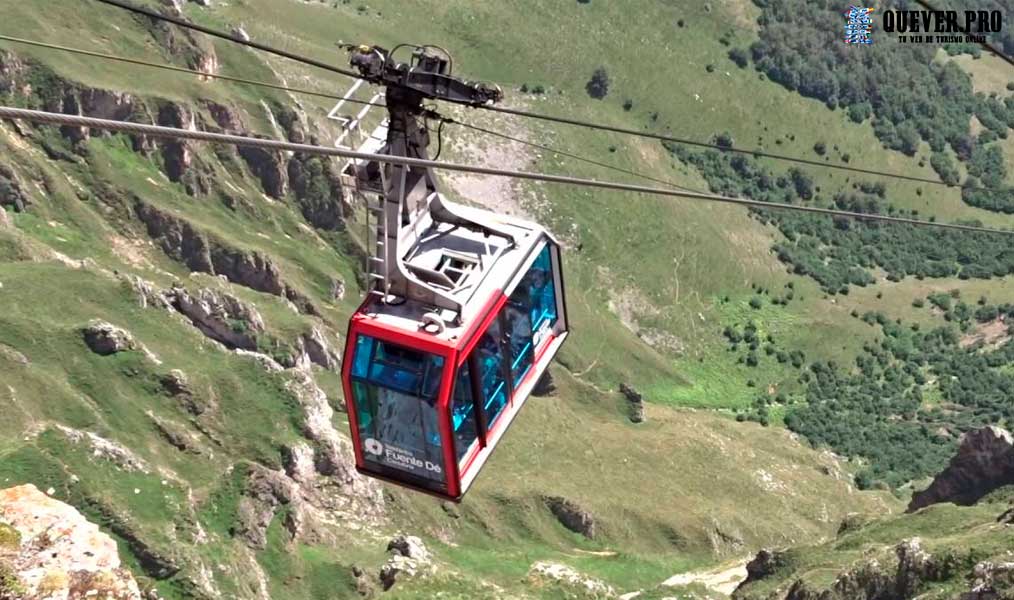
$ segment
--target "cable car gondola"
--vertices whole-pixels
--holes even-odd
[[[369,259],[370,291],[350,320],[342,376],[357,467],[361,473],[454,501],[461,499],[561,347],[568,333],[559,244],[544,227],[526,220],[449,202],[440,194],[430,169],[361,161],[350,163],[342,175],[355,191],[377,201],[367,201],[367,214],[376,218],[373,254]],[[422,100],[436,98],[474,106],[496,101],[503,95],[497,87],[452,78],[449,58],[430,53],[431,47],[415,47],[410,64],[398,63],[382,47],[353,47],[351,61],[368,81],[386,86],[385,102],[388,113],[383,154],[425,159],[429,138],[422,118],[433,115],[422,107]]]

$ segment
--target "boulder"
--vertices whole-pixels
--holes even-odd
[[[160,383],[165,391],[172,396],[187,395],[192,395],[192,391],[190,387],[189,381],[185,373],[182,370],[174,369],[160,379]]]
[[[786,554],[784,552],[768,549],[762,549],[746,565],[747,577],[740,585],[741,587],[774,575],[778,570],[787,564]]]
[[[283,524],[291,539],[295,539],[304,533],[304,528],[310,520],[306,503],[296,482],[286,476],[284,472],[273,471],[259,465],[252,465],[244,493],[240,500],[237,515],[237,520],[232,529],[233,535],[241,540],[250,548],[256,550],[263,550],[267,543],[267,530],[280,506],[286,505],[288,509]]]
[[[529,571],[529,578],[535,580],[547,580],[579,589],[583,597],[592,598],[612,598],[616,596],[615,590],[604,582],[582,574],[567,565],[556,563],[540,561],[533,564]],[[568,593],[565,597],[572,597]]]
[[[620,391],[629,402],[629,410],[630,420],[635,423],[643,423],[646,419],[642,395],[630,386],[624,383],[620,385]]]
[[[572,501],[562,497],[544,497],[544,502],[552,513],[563,526],[572,531],[580,534],[589,539],[594,539],[596,532],[596,522],[591,514]]]
[[[0,164],[0,211],[4,205],[10,207],[16,212],[23,212],[30,203],[30,199],[24,191],[20,182],[13,170],[4,164]],[[6,221],[6,215],[0,218],[0,225]]]
[[[399,535],[389,541],[387,548],[387,552],[394,552],[408,558],[425,563],[431,562],[431,556],[421,539],[415,536],[405,535]]]
[[[314,450],[310,445],[304,442],[298,442],[294,444],[282,447],[282,455],[283,467],[287,475],[296,482],[302,484],[306,484],[311,482],[316,478],[317,474],[314,462]]]
[[[42,493],[33,484],[0,490],[0,586],[13,587],[17,598],[99,598],[119,600],[138,599],[142,597],[137,584],[130,572],[121,565],[116,542],[94,524],[87,521],[77,510]],[[16,581],[3,578],[5,569]],[[0,588],[0,597],[11,591]]]
[[[962,438],[957,452],[948,465],[931,483],[925,490],[914,494],[907,510],[913,512],[934,503],[949,502],[960,505],[970,505],[997,488],[1014,484],[1014,437],[1010,432],[995,426],[989,426],[967,432]]]
[[[140,277],[126,274],[125,278],[137,296],[138,305],[142,308],[152,307],[172,311],[173,307],[164,293],[156,288],[155,284]]]
[[[81,330],[85,342],[92,351],[100,355],[109,355],[124,351],[137,349],[137,345],[132,336],[128,331],[103,321],[96,320],[91,322]]]
[[[359,595],[365,598],[372,598],[375,594],[375,585],[364,569],[357,566],[352,566],[351,570],[355,583],[356,590]]]
[[[381,567],[379,578],[384,590],[389,590],[400,579],[404,577],[412,577],[425,572],[432,572],[433,568],[431,555],[419,537],[400,535],[391,540],[388,545],[387,550],[393,553],[389,560]]]
[[[288,191],[289,187],[288,171],[284,164],[283,156],[281,152],[255,147],[244,146],[239,148],[239,154],[246,163],[250,170],[259,180],[263,191],[269,196],[276,199],[282,199]]]
[[[300,343],[309,361],[322,367],[328,370],[336,370],[340,362],[340,355],[332,347],[322,330],[318,327],[313,327],[310,332],[302,334],[300,338]]]
[[[345,282],[341,278],[333,277],[331,281],[330,291],[330,295],[333,300],[341,301],[345,298],[346,288]]]
[[[858,513],[848,513],[842,520],[837,531],[837,535],[841,536],[858,530],[867,524],[867,519],[862,515]]]
[[[1014,562],[993,562],[987,561],[976,564],[973,570],[973,578],[970,591],[961,596],[961,600],[1003,600],[1014,596]]]
[[[187,289],[176,287],[167,292],[167,298],[173,307],[185,316],[206,336],[219,342],[231,349],[237,348],[254,351],[258,348],[257,336],[265,331],[265,325],[262,317],[256,309],[228,293],[203,288],[192,294]]]

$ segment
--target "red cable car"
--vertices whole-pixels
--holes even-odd
[[[368,262],[372,289],[349,323],[342,377],[357,466],[360,473],[459,502],[566,339],[568,332],[559,245],[545,229],[528,221],[447,202],[436,190],[436,181],[429,169],[362,161],[350,163],[343,175],[353,190],[381,201],[367,206],[368,215],[376,215],[374,251]],[[429,133],[420,121],[422,98],[435,97],[470,104],[499,100],[500,90],[451,78],[448,60],[428,54],[426,48],[417,48],[410,65],[392,63],[388,51],[364,46],[353,53],[352,64],[387,86],[384,154],[425,159]]]

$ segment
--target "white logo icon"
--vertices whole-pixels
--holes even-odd
[[[383,452],[383,444],[377,440],[372,438],[367,438],[364,442],[364,449],[369,453],[373,455],[381,455]]]

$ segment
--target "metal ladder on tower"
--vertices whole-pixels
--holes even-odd
[[[370,287],[369,293],[385,298],[389,295],[390,287],[390,275],[386,257],[387,244],[391,242],[389,234],[391,230],[388,221],[388,212],[385,207],[385,195],[370,194],[363,196],[367,217],[367,231],[369,227],[369,218],[372,214],[376,219],[374,234],[374,251],[372,255],[367,257],[367,272],[370,283],[377,283]],[[386,179],[381,169],[381,176],[384,190],[387,186]],[[397,235],[397,228],[394,234]]]
[[[343,187],[362,200],[366,213],[366,246],[370,247],[370,216],[376,219],[374,229],[373,254],[366,257],[365,271],[368,278],[369,293],[386,297],[390,288],[390,278],[389,267],[385,259],[390,227],[384,205],[384,192],[386,185],[383,169],[380,170],[381,185],[378,189],[365,185],[363,180],[368,168],[364,162],[354,159],[348,159],[340,170]],[[374,93],[364,107],[355,115],[343,113],[342,109],[363,84],[365,80],[357,80],[329,112],[327,118],[340,124],[341,132],[334,143],[335,147],[343,149],[354,149],[361,152],[380,152],[386,140],[388,123],[386,118],[368,135],[364,135],[362,125],[364,119],[374,104],[383,97],[383,93]]]

